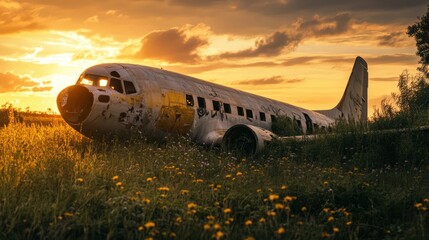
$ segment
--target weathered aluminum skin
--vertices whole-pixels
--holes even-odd
[[[328,127],[335,123],[336,118],[346,115],[357,120],[366,119],[367,66],[364,60],[358,57],[352,72],[361,71],[358,75],[352,73],[348,86],[342,100],[338,105],[345,105],[321,113],[223,86],[165,70],[144,66],[129,64],[100,64],[87,69],[81,74],[95,74],[112,78],[111,74],[114,70],[120,75],[120,79],[134,82],[137,92],[133,94],[123,94],[107,87],[85,86],[94,96],[93,103],[89,115],[79,123],[67,121],[75,129],[90,138],[98,138],[109,134],[126,137],[132,133],[139,133],[147,137],[161,139],[171,134],[188,134],[196,143],[210,145],[220,144],[226,131],[237,124],[246,125],[270,131],[272,123],[271,116],[285,116],[301,121],[303,133],[309,133],[309,128],[318,127]],[[59,94],[57,101],[62,117],[68,97],[65,90]],[[238,115],[237,106],[253,110],[253,118]],[[206,108],[199,108],[197,97],[203,97],[206,102]],[[194,106],[188,106],[186,100],[186,94],[193,96]],[[221,102],[220,110],[214,110],[212,100]],[[231,113],[225,113],[223,102],[231,105]],[[109,102],[103,102],[98,99],[101,95],[109,97]],[[312,126],[307,126],[305,113],[312,121]],[[260,112],[265,113],[266,121],[260,120]],[[360,67],[355,66],[360,63]]]

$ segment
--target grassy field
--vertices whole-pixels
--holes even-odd
[[[69,127],[61,124],[49,126],[16,124],[12,124],[0,129],[0,239],[384,239],[427,239],[429,235],[429,174],[427,134],[375,135],[343,134],[333,138],[327,137],[311,143],[283,142],[273,143],[263,154],[249,158],[239,158],[218,149],[208,149],[196,146],[186,139],[172,139],[163,145],[136,140],[131,143],[105,142],[94,142],[86,139]]]

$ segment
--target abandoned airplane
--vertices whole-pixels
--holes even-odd
[[[130,64],[101,64],[90,67],[81,74],[76,84],[63,89],[57,97],[57,106],[64,120],[77,131],[90,138],[98,138],[108,135],[126,137],[137,131],[145,136],[162,139],[171,134],[188,134],[195,143],[206,145],[222,145],[228,150],[236,149],[251,153],[259,152],[267,143],[277,136],[271,132],[272,123],[280,116],[286,116],[293,120],[303,134],[311,134],[317,129],[330,127],[340,118],[356,121],[367,121],[367,94],[368,80],[367,63],[361,57],[357,57],[344,93],[337,106],[329,110],[315,111],[307,110],[299,107],[176,73],[150,67]]]

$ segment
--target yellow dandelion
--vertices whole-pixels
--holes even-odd
[[[262,189],[257,189],[256,191],[257,193],[261,193],[262,191]]]
[[[171,190],[167,187],[160,187],[156,189],[159,191],[163,191],[167,192]]]
[[[248,237],[247,237],[243,240],[256,240],[254,237],[250,236]]]
[[[334,217],[332,216],[330,216],[327,221],[330,222],[332,222],[334,219]]]
[[[81,183],[85,182],[84,181],[84,179],[82,178],[78,178],[77,177],[76,182]]]
[[[302,213],[303,212],[307,211],[307,206],[306,208],[305,206],[301,208]]]
[[[197,183],[203,183],[205,181],[202,179],[198,179],[194,181]]]
[[[279,234],[280,235],[285,233],[287,231],[282,227],[281,227],[277,230],[277,234]]]
[[[329,184],[329,182],[328,181],[324,181],[323,184],[324,186],[328,186]]]
[[[214,225],[214,229],[219,230],[221,229],[221,225],[217,223],[215,224]]]
[[[422,203],[417,203],[413,206],[415,206],[415,208],[421,208],[423,206]]]
[[[210,224],[207,224],[207,223],[203,225],[203,229],[206,231],[209,231],[211,228]]]
[[[144,227],[143,226],[139,226],[138,229],[138,231],[143,231],[144,229]]]
[[[259,219],[259,223],[265,223],[266,222],[265,217],[264,219],[263,217]]]
[[[123,183],[119,181],[119,182],[116,183],[117,188],[118,187],[120,187],[124,184]]]
[[[146,198],[143,198],[142,200],[144,204],[149,204],[150,203],[150,199]]]
[[[142,192],[141,191],[137,191],[135,194],[138,196],[141,196]]]
[[[243,173],[241,172],[237,172],[236,175],[237,176],[239,177],[243,175]]]
[[[350,226],[352,223],[352,221],[349,221],[345,224],[348,226]]]
[[[183,195],[188,195],[189,194],[189,190],[185,189],[181,190],[180,194]]]
[[[279,203],[276,203],[275,206],[276,209],[283,209],[284,207],[284,205]]]
[[[281,190],[287,190],[287,186],[283,185],[281,186]]]
[[[57,218],[60,220],[64,219],[63,218],[60,214]]]
[[[177,235],[175,234],[177,233],[171,232],[170,235],[171,238],[176,238]]]
[[[224,211],[225,214],[227,214],[231,213],[232,210],[229,208],[225,208]]]
[[[272,217],[276,216],[276,212],[272,211],[268,211],[267,214],[268,216],[272,216]]]
[[[220,231],[217,231],[215,237],[217,239],[221,239],[224,235],[224,233]]]
[[[214,221],[215,217],[211,215],[210,215],[206,217],[208,219],[206,220],[213,221]]]
[[[153,178],[151,177],[149,177],[145,180],[148,182],[152,182],[153,180]]]
[[[226,224],[224,225],[230,225],[231,222],[228,220],[227,219],[224,223]]]
[[[330,208],[325,208],[324,207],[323,212],[328,213],[330,210]]]
[[[155,222],[151,221],[150,221],[144,224],[145,229],[146,228],[149,229],[156,226]]]
[[[220,204],[217,200],[214,204],[215,207],[220,207]]]
[[[247,220],[246,222],[245,220],[245,225],[247,226],[251,226],[253,224],[251,220]]]
[[[195,209],[197,206],[197,204],[191,202],[187,204],[188,209]]]
[[[270,194],[269,196],[269,200],[272,201],[279,199],[279,195],[275,194]]]
[[[182,223],[182,221],[183,221],[181,217],[177,217],[175,221],[177,222],[175,223]]]
[[[429,199],[428,198],[424,198],[426,199],[423,199],[424,204],[425,203],[429,203]]]
[[[337,227],[333,227],[333,232],[336,233],[340,232],[340,229]]]
[[[112,181],[116,181],[120,178],[118,177],[120,176],[116,175],[112,177]]]
[[[297,224],[298,225],[302,225],[305,224],[301,221],[298,221]]]
[[[290,202],[296,199],[296,197],[290,196],[285,196],[283,199],[284,202]]]
[[[228,174],[224,177],[227,179],[232,178],[232,175],[230,174]]]
[[[322,238],[329,238],[330,236],[327,232],[323,232],[322,234]]]

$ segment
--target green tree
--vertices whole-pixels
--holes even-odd
[[[429,62],[429,4],[425,15],[418,17],[419,21],[412,25],[408,27],[407,33],[410,37],[414,37],[416,41],[417,52],[415,53],[420,57],[420,61],[421,67],[419,67],[419,70],[424,73],[429,78],[428,66]]]

